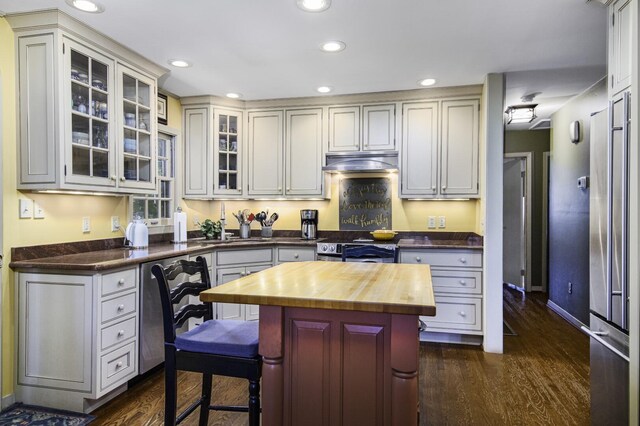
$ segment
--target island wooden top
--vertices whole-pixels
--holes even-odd
[[[429,265],[334,262],[317,262],[296,262],[286,263],[247,276],[202,292],[199,298],[205,302],[220,302],[325,309],[346,310],[434,316],[436,312]]]

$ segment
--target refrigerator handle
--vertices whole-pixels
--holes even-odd
[[[608,334],[605,332],[594,332],[585,326],[581,326],[582,331],[583,331],[598,342],[627,362],[629,362],[629,357],[621,352],[617,349],[608,343],[603,339],[599,336],[606,335]]]
[[[628,175],[629,171],[628,162],[629,140],[630,139],[629,130],[629,109],[630,95],[628,91],[623,93],[623,121],[622,126],[623,130],[622,147],[623,154],[622,187],[623,200],[622,213],[622,234],[621,267],[622,277],[621,288],[621,325],[623,329],[628,330],[627,298],[628,298],[628,238],[628,214],[629,182]]]
[[[606,267],[606,317],[607,321],[612,321],[612,304],[613,300],[612,277],[612,248],[613,240],[612,235],[613,227],[611,217],[613,209],[613,170],[612,166],[613,162],[613,133],[619,129],[615,129],[614,116],[614,101],[609,100],[608,119],[609,126],[607,139],[607,216]]]

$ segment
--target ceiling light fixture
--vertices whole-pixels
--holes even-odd
[[[321,12],[329,8],[331,1],[329,0],[296,0],[297,6],[301,9],[308,12]]]
[[[332,91],[332,88],[328,86],[321,86],[316,89],[319,93],[328,93]]]
[[[104,7],[100,4],[89,0],[66,0],[67,4],[79,10],[90,13],[101,13],[104,11]]]
[[[188,62],[184,60],[178,59],[173,59],[169,61],[169,63],[170,65],[181,68],[186,68],[191,66],[191,63]]]
[[[436,82],[436,80],[432,78],[427,78],[419,81],[418,84],[421,86],[425,86],[425,87],[434,85]]]
[[[322,44],[321,49],[326,52],[331,52],[331,53],[343,51],[346,47],[346,45],[344,42],[335,40],[337,41],[329,41]]]
[[[241,97],[242,95],[238,93],[235,93],[231,92],[226,94],[226,97],[234,99],[237,99]]]
[[[537,117],[535,111],[537,104],[523,104],[521,105],[516,105],[510,106],[506,109],[505,113],[508,115],[507,124],[530,123]]]

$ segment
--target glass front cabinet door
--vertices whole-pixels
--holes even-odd
[[[70,40],[64,40],[69,51],[65,54],[63,77],[64,105],[65,147],[67,160],[64,168],[65,182],[93,185],[97,187],[116,187],[116,150],[113,142],[115,133],[113,109],[114,101],[112,84],[114,80],[114,61]]]
[[[155,190],[155,158],[152,141],[155,137],[156,105],[155,85],[153,80],[140,73],[122,65],[118,65],[118,70],[116,80],[120,96],[117,112],[119,118],[118,123],[119,140],[121,141],[119,161],[119,187],[126,188]]]
[[[213,193],[216,195],[242,195],[241,178],[241,135],[242,113],[238,111],[218,109],[214,109],[214,116],[214,189]]]

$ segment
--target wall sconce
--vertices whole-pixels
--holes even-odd
[[[517,105],[509,106],[505,112],[508,115],[507,124],[528,123],[532,122],[536,117],[535,109],[537,106],[537,104],[525,104],[521,105]]]

